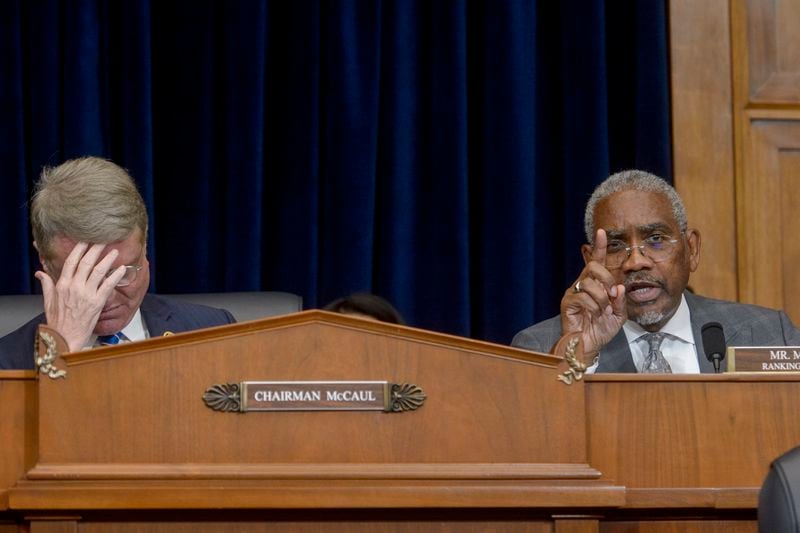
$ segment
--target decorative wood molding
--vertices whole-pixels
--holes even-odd
[[[75,490],[75,481],[38,482],[22,481],[11,491],[9,502],[15,509],[40,510],[78,509],[87,510],[130,509],[133,501],[138,509],[310,509],[341,508],[354,509],[441,508],[456,509],[479,508],[611,508],[624,506],[626,499],[625,488],[602,482],[565,482],[557,484],[550,481],[446,480],[321,480],[313,481],[291,480],[257,481],[239,480],[226,483],[214,481],[162,481],[149,483],[89,481],[80,483],[80,490]]]
[[[291,464],[285,463],[251,464],[238,463],[232,464],[55,464],[38,465],[27,472],[27,480],[118,480],[135,479],[158,480],[241,479],[314,479],[318,480],[345,479],[352,480],[405,479],[409,480],[458,479],[543,480],[597,480],[602,476],[599,471],[586,464],[538,463],[475,463],[357,464],[338,464],[316,463]]]

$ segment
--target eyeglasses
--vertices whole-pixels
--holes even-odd
[[[136,278],[139,271],[143,268],[142,265],[125,265],[125,272],[121,279],[118,282],[116,286],[119,287],[124,287],[130,285]],[[110,277],[117,269],[111,269],[106,275],[106,277]]]
[[[656,263],[662,262],[668,260],[674,252],[679,239],[674,239],[667,235],[661,234],[653,234],[644,239],[643,244],[630,246],[624,241],[618,240],[612,240],[608,242],[606,253],[606,267],[610,269],[615,269],[620,267],[631,255],[634,249],[638,249],[639,253]]]

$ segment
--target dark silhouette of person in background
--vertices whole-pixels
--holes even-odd
[[[323,310],[345,314],[359,316],[364,318],[396,324],[405,325],[405,322],[400,314],[388,301],[381,297],[370,293],[365,293],[355,293],[348,296],[334,300],[325,306]]]

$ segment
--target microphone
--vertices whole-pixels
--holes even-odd
[[[720,373],[720,362],[724,359],[726,350],[725,340],[722,325],[717,322],[710,322],[703,325],[701,329],[702,340],[706,357],[714,366],[715,373]]]

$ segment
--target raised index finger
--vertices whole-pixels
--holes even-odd
[[[602,229],[598,229],[596,235],[595,242],[592,251],[592,260],[604,266],[606,265],[607,241],[607,237],[606,232]]]

